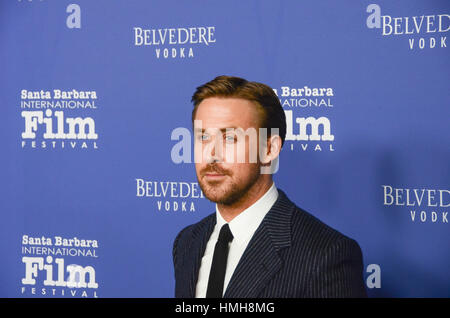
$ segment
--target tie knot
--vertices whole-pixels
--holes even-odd
[[[219,234],[218,241],[222,242],[227,243],[231,242],[233,240],[233,236],[229,227],[228,223],[226,224],[224,224],[221,229]]]

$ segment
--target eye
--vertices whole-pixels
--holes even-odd
[[[224,135],[225,142],[228,143],[234,143],[236,141],[236,137],[235,134],[228,134]]]
[[[206,141],[210,139],[210,136],[208,134],[202,133],[198,133],[196,137],[197,140],[202,141]]]

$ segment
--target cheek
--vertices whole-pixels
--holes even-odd
[[[203,151],[202,144],[199,142],[195,141],[194,144],[194,161],[195,163],[199,163],[202,162],[203,158],[202,149]]]
[[[229,169],[233,171],[233,179],[238,183],[246,183],[247,181],[255,179],[259,173],[259,165],[257,164],[242,163],[238,163],[233,165]]]
[[[197,174],[199,174],[200,170],[201,170],[203,169],[205,165],[201,163],[195,163],[195,169]]]
[[[243,164],[250,163],[257,163],[257,145],[254,143],[250,143],[248,141],[240,140],[235,143],[227,144],[226,143],[223,147],[224,158],[225,162],[232,164],[237,163]]]

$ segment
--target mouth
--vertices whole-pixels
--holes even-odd
[[[209,181],[218,181],[224,179],[226,175],[221,173],[213,172],[209,172],[204,174],[204,178]]]

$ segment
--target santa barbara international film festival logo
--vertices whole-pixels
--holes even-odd
[[[134,46],[143,46],[153,49],[154,55],[157,59],[188,59],[196,57],[196,48],[208,48],[216,43],[215,26],[209,26],[186,27],[170,28],[145,28],[137,26],[133,28],[133,34]]]
[[[20,281],[20,294],[25,297],[70,297],[97,298],[99,285],[97,279],[95,267],[98,262],[98,252],[99,244],[97,240],[87,239],[72,237],[33,235],[24,234],[21,238],[21,268],[23,268],[22,277]]]
[[[371,4],[367,6],[366,12],[369,14],[366,20],[366,24],[369,29],[380,29],[382,37],[401,38],[408,38],[407,44],[410,50],[419,50],[428,49],[447,48],[447,35],[450,30],[450,15],[443,12],[432,14],[419,13],[413,16],[404,16],[400,13],[395,15],[382,14],[382,10],[379,4]]]
[[[404,210],[406,214],[408,211],[411,222],[422,224],[424,223],[441,224],[448,224],[448,212],[450,208],[450,190],[446,189],[414,188],[402,188],[391,185],[382,185],[383,202],[383,206],[390,209],[394,208]]]
[[[333,96],[334,98],[334,92],[333,88],[327,87],[310,87],[306,85],[298,87],[287,85],[283,85],[278,88],[273,89],[279,98],[286,115],[286,148],[292,151],[327,152],[331,152],[335,151],[333,142],[336,136],[332,133],[331,119],[322,113],[332,111],[334,107]]]
[[[20,115],[23,120],[21,136],[21,149],[98,149],[98,135],[96,128],[94,117],[96,113],[98,105],[97,103],[98,99],[96,91],[64,90],[57,89],[49,90],[30,90],[22,89],[20,92]]]

